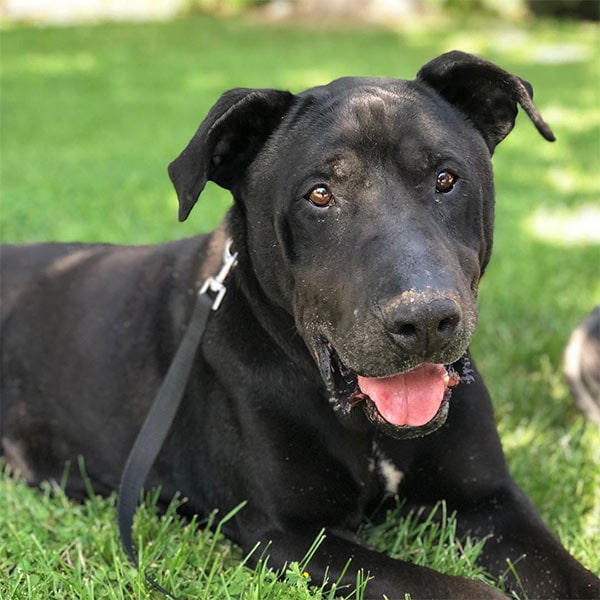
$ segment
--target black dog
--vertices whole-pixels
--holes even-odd
[[[493,574],[505,573],[507,557],[513,560],[526,593],[535,598],[597,598],[600,581],[564,551],[507,472],[486,387],[466,354],[475,326],[478,283],[491,255],[494,193],[490,154],[512,129],[519,103],[548,141],[554,136],[533,107],[528,83],[475,56],[452,51],[423,66],[415,80],[344,78],[297,95],[277,90],[236,89],[223,94],[169,170],[180,200],[180,218],[185,220],[208,179],[232,191],[235,202],[222,227],[210,235],[152,247],[47,244],[4,248],[2,262],[3,314],[2,442],[5,459],[32,484],[61,476],[65,462],[83,454],[89,476],[100,494],[116,489],[127,453],[184,332],[200,283],[218,271],[228,236],[240,257],[221,307],[210,319],[182,404],[147,486],[160,484],[166,501],[178,490],[188,499],[188,510],[203,514],[217,507],[224,512],[248,500],[226,533],[247,551],[258,541],[268,544],[273,567],[302,557],[322,527],[328,533],[309,567],[317,580],[328,569],[333,579],[352,557],[348,583],[359,568],[372,575],[367,597],[460,598],[502,597],[500,593],[480,583],[446,575],[381,555],[360,542],[352,533],[366,513],[397,493],[412,506],[430,505],[443,498],[457,512],[462,533],[491,537],[480,561]],[[73,496],[85,495],[82,481],[73,473],[66,488]]]

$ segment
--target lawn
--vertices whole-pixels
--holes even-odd
[[[497,182],[497,227],[495,253],[480,292],[480,323],[473,350],[494,398],[501,435],[512,472],[564,544],[588,567],[600,572],[600,433],[576,412],[561,374],[561,351],[572,327],[600,300],[599,195],[600,126],[598,28],[589,24],[533,22],[520,25],[443,19],[393,29],[285,26],[197,17],[168,23],[108,25],[45,29],[21,26],[3,30],[1,44],[1,232],[3,241],[74,240],[149,243],[179,238],[212,229],[231,202],[226,192],[209,185],[189,221],[177,223],[175,196],[166,175],[166,164],[179,153],[219,93],[233,87],[278,87],[296,91],[348,74],[413,77],[421,65],[440,53],[455,48],[476,52],[529,80],[535,88],[537,105],[558,136],[556,144],[545,143],[522,113],[514,132],[498,147],[494,160]],[[118,545],[113,497],[74,504],[57,490],[32,490],[3,474],[0,480],[0,598],[147,598],[142,576],[129,566]],[[162,583],[183,596],[203,598],[329,598],[326,592],[310,587],[310,564],[293,563],[281,581],[263,565],[254,572],[243,566],[241,552],[201,522],[183,523],[175,516],[175,506],[161,519],[154,516],[149,495],[150,510],[140,510],[135,540],[143,540],[142,561]],[[452,515],[426,527],[410,519],[393,527],[393,514],[382,529],[366,525],[362,535],[378,546],[450,572],[483,577],[471,563],[479,548],[454,543]]]

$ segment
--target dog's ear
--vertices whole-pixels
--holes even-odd
[[[550,142],[555,140],[553,133],[538,112],[532,102],[533,90],[530,84],[491,63],[476,56],[458,51],[453,51],[442,55],[423,66],[417,75],[417,79],[433,88],[449,102],[461,110],[481,132],[491,152],[512,130],[517,112],[517,103],[522,107],[543,137]]]
[[[294,97],[290,92],[268,89],[249,89],[237,88],[224,93],[212,108],[184,150],[168,167],[169,175],[177,193],[179,201],[179,221],[185,220],[189,214],[208,180],[212,180],[224,188],[230,189],[237,179],[241,177],[245,169],[280,121],[282,116],[292,103]]]

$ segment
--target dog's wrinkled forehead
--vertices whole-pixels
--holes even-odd
[[[337,80],[326,86],[307,91],[299,95],[300,98],[310,98],[322,109],[324,115],[331,114],[347,118],[354,118],[364,125],[367,121],[384,119],[389,114],[391,109],[398,104],[400,97],[399,91],[391,88],[389,82],[375,82],[374,80],[354,78],[355,79],[345,78],[341,80]]]
[[[425,139],[430,147],[446,144],[460,132],[468,130],[464,117],[449,104],[425,87],[415,82],[394,79],[356,78],[341,78],[327,85],[311,89],[298,95],[297,110],[291,116],[293,133],[303,135],[319,149],[330,140],[356,146],[358,150],[366,148],[377,149],[384,152],[390,149],[385,146],[386,141],[414,143]],[[475,132],[469,126],[468,131]]]
[[[296,116],[300,119],[306,118],[315,123],[324,127],[339,126],[346,123],[349,127],[364,127],[385,121],[397,111],[401,98],[399,93],[383,80],[379,81],[370,79],[352,78],[344,78],[335,81],[325,86],[310,89],[298,95],[299,109]]]

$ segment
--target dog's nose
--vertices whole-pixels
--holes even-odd
[[[442,350],[451,340],[462,319],[462,311],[457,301],[450,297],[437,295],[431,299],[406,294],[393,304],[393,309],[386,314],[386,327],[395,340],[406,353],[419,356],[424,356]]]

